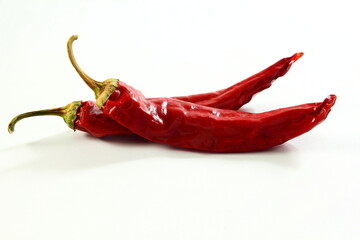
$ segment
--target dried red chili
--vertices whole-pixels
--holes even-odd
[[[190,102],[196,103],[201,105],[226,109],[238,109],[245,104],[250,101],[255,94],[271,86],[273,81],[287,73],[293,63],[301,57],[304,53],[297,53],[290,57],[284,58],[258,73],[246,79],[227,88],[218,91],[187,96],[173,97],[173,98]],[[14,118],[9,125],[9,132],[13,132],[15,124],[20,120],[27,117],[42,115],[57,115],[63,117],[70,128],[87,132],[96,137],[100,137],[108,135],[127,135],[133,133],[117,123],[97,109],[94,103],[90,101],[85,102],[74,102],[64,107],[60,108],[45,110],[30,112],[22,114]],[[73,56],[72,43],[78,36],[72,36],[68,41],[67,46],[69,57],[77,72],[85,78],[89,78],[78,66]],[[151,101],[157,99],[148,99]]]
[[[307,104],[260,113],[251,113],[229,110],[218,109],[169,98],[158,99],[157,102],[150,102],[138,91],[119,81],[117,88],[103,105],[103,112],[119,123],[138,135],[155,142],[163,143],[178,147],[217,152],[240,152],[262,150],[281,144],[310,130],[326,118],[336,99],[336,95],[331,95],[322,102]]]
[[[256,74],[253,75],[236,84],[224,89],[214,92],[202,94],[188,96],[178,97],[174,97],[177,99],[195,103],[201,105],[224,109],[229,109],[236,110],[240,108],[251,100],[254,95],[265,89],[269,88],[274,81],[278,78],[285,75],[288,71],[293,63],[303,56],[303,52],[297,52],[293,56],[281,59],[272,65]]]
[[[159,98],[155,101],[148,101],[141,92],[116,79],[109,79],[102,82],[98,82],[88,77],[73,61],[73,65],[85,82],[95,93],[97,100],[97,105],[102,108],[103,112],[121,125],[127,128],[138,135],[155,142],[163,143],[178,147],[217,152],[239,152],[263,150],[283,143],[310,130],[326,118],[336,100],[336,95],[331,95],[322,102],[305,104],[261,113],[251,113],[208,107],[172,98]]]

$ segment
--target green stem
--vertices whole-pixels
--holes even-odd
[[[116,79],[108,79],[103,82],[99,82],[95,80],[90,77],[81,69],[77,63],[73,53],[72,45],[75,40],[77,40],[78,36],[74,35],[69,38],[69,39],[67,43],[67,47],[68,55],[72,65],[75,69],[79,75],[90,88],[94,91],[96,99],[96,103],[99,108],[101,108],[105,103],[113,92],[117,89],[118,84],[117,86],[118,80]]]
[[[72,65],[79,75],[84,81],[94,92],[96,96],[100,91],[101,87],[101,83],[95,80],[90,77],[81,69],[76,60],[73,53],[73,49],[72,46],[74,41],[78,39],[78,35],[74,35],[70,37],[67,43],[67,48],[68,56]]]
[[[25,118],[37,116],[52,115],[58,116],[62,117],[65,122],[69,127],[69,128],[74,129],[74,121],[76,120],[78,107],[79,108],[81,105],[81,101],[75,101],[63,107],[43,110],[33,111],[21,114],[17,116],[12,119],[8,126],[8,132],[13,134],[15,126],[17,122]]]

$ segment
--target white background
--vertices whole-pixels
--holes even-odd
[[[12,240],[21,239],[47,240],[80,239],[325,239],[360,239],[360,164],[359,89],[360,65],[359,8],[355,0],[251,1],[207,0],[155,1],[125,0],[114,1],[36,0],[0,0],[0,79],[1,83],[0,144],[0,239]],[[78,131],[74,133],[57,117],[40,117],[20,121],[13,136],[7,133],[7,123],[17,114],[28,111],[63,106],[75,100],[93,99],[93,94],[80,79],[69,63],[66,51],[66,40],[73,34],[79,34],[79,40],[74,43],[74,52],[82,68],[91,76],[100,81],[110,77],[118,78],[139,89],[148,97],[184,95],[217,90],[229,86],[298,51],[306,52],[286,75],[275,82],[271,88],[258,95],[246,106],[247,110],[257,112],[304,103],[321,101],[330,94],[337,94],[338,100],[327,120],[310,132],[276,148],[263,152],[240,154],[213,154],[180,150],[132,138],[115,137],[98,140]]]

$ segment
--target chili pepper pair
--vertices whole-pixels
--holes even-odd
[[[70,128],[87,132],[96,137],[100,137],[108,135],[122,135],[135,134],[152,141],[177,147],[216,152],[242,152],[262,150],[281,144],[310,130],[326,118],[336,100],[336,95],[331,95],[322,102],[306,104],[259,113],[249,113],[237,110],[242,106],[250,101],[255,94],[271,86],[273,81],[287,73],[293,63],[301,57],[304,53],[297,53],[290,57],[282,59],[260,72],[230,87],[214,92],[186,96],[167,98],[154,98],[148,99],[139,91],[116,79],[109,79],[102,82],[95,81],[82,71],[75,60],[72,49],[72,43],[78,36],[71,36],[67,44],[68,54],[71,62],[75,69],[88,86],[95,92],[96,102],[89,101],[83,102],[77,101],[60,108],[30,112],[18,115],[10,122],[8,130],[12,133],[17,122],[23,118],[42,115],[56,115],[61,116]]]

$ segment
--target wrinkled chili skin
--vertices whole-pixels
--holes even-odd
[[[280,60],[263,70],[227,88],[218,91],[187,96],[178,96],[173,98],[205,106],[226,109],[230,109],[237,110],[245,104],[249,102],[255,94],[265,89],[270,87],[273,81],[287,73],[293,63],[301,57],[304,53],[297,53],[292,56]],[[133,134],[131,131],[117,123],[109,117],[102,113],[97,107],[94,102],[88,101],[83,103],[79,110],[75,124],[75,129],[87,132],[95,137],[101,137],[109,135],[128,135]],[[157,98],[150,98],[149,101],[157,101]]]
[[[103,112],[120,124],[135,133],[151,141],[168,144],[177,147],[216,152],[243,152],[263,150],[283,143],[310,130],[324,120],[327,116],[336,99],[336,95],[331,95],[322,102],[305,104],[292,107],[279,109],[262,113],[250,113],[212,108],[170,98],[163,98],[156,101],[150,102],[143,96],[141,92],[119,81],[116,97],[110,97],[103,107]]]

